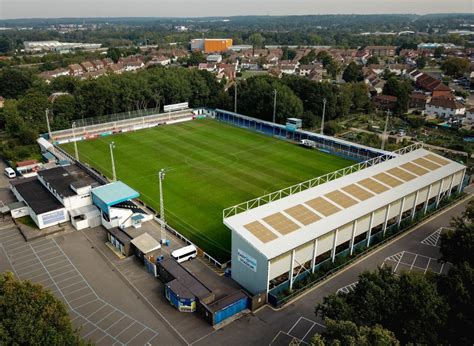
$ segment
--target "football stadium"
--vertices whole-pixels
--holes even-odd
[[[167,174],[163,182],[165,212],[168,229],[186,238],[204,252],[204,256],[220,267],[231,267],[232,278],[253,295],[263,294],[266,301],[278,306],[282,292],[291,290],[294,284],[340,258],[351,256],[397,233],[407,225],[439,207],[443,203],[461,192],[468,182],[465,166],[425,149],[422,143],[415,143],[393,153],[364,146],[336,138],[302,130],[299,119],[288,118],[285,126],[222,110],[201,108],[113,121],[50,133],[50,139],[57,149],[72,159],[77,143],[79,160],[109,178],[113,175],[109,149],[112,142],[117,178],[140,192],[142,200],[155,210],[159,210],[158,172],[163,168]]]
[[[166,177],[163,183],[166,219],[168,224],[212,256],[222,263],[230,260],[230,233],[222,221],[222,210],[227,207],[339,169],[354,164],[353,160],[316,150],[310,150],[281,139],[211,119],[203,118],[165,126],[160,126],[77,142],[80,161],[87,163],[111,179],[112,171],[108,144],[113,141],[115,145],[114,154],[117,178],[140,192],[142,200],[156,211],[160,210],[159,202],[158,173],[161,169],[166,169]],[[73,143],[63,145],[70,154],[74,154]]]

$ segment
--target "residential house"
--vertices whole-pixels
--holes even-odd
[[[201,70],[205,70],[209,72],[213,72],[216,71],[216,64],[206,63],[201,63],[198,65],[198,69]]]
[[[427,74],[424,73],[416,78],[416,85],[420,88],[427,92],[431,93],[431,97],[451,97],[452,93],[451,89],[439,80]]]
[[[86,73],[89,72],[95,71],[96,69],[94,65],[90,62],[89,61],[85,61],[85,62],[80,63],[80,65]]]
[[[125,61],[123,64],[124,71],[128,72],[132,72],[143,68],[145,67],[145,64],[140,60],[132,60],[128,61]]]
[[[429,96],[423,93],[412,92],[409,96],[409,108],[413,108],[424,109],[429,98]]]
[[[394,57],[395,55],[396,50],[397,46],[368,46],[365,48],[371,56],[384,57]]]
[[[307,77],[309,79],[316,82],[322,82],[324,73],[325,73],[325,70],[321,69],[313,69]]]
[[[290,64],[279,64],[279,67],[282,73],[284,74],[288,74],[292,75],[296,73],[297,65],[298,64],[292,63]]]
[[[172,59],[163,55],[159,55],[161,56],[153,56],[151,60],[146,64],[149,65],[156,65],[165,66],[170,64]]]
[[[68,66],[69,71],[70,75],[75,76],[81,76],[84,72],[84,70],[81,65],[77,64],[72,64]]]
[[[222,55],[218,54],[211,54],[206,57],[206,61],[209,63],[213,63],[217,64],[222,62]]]
[[[100,60],[94,60],[90,62],[94,65],[94,66],[96,70],[100,70],[105,69],[106,65],[105,65],[104,61]]]
[[[103,60],[102,58],[102,61],[104,65],[105,69],[106,68],[114,64],[114,61],[112,59],[108,58],[104,58]]]
[[[377,95],[372,99],[375,107],[380,110],[391,110],[395,109],[398,100],[397,97],[389,95]]]
[[[469,108],[471,109],[466,110],[465,114],[466,118],[465,117],[465,122],[470,125],[474,124],[474,108]]]
[[[423,72],[420,71],[416,69],[415,69],[408,73],[408,75],[409,79],[416,82],[417,79],[423,75],[424,75]]]
[[[235,65],[231,64],[219,64],[217,67],[217,75],[216,77],[219,81],[223,79],[224,77],[229,81],[235,80],[236,76],[236,70]]]
[[[307,65],[301,65],[298,67],[298,71],[300,76],[309,76],[313,70],[317,69],[319,70],[323,70],[322,65],[318,64],[311,64]]]
[[[428,116],[434,116],[447,119],[452,118],[458,118],[463,117],[466,111],[466,106],[452,98],[436,97],[437,98],[432,98],[430,102],[426,104],[424,114]]]
[[[125,71],[122,63],[118,63],[116,64],[112,64],[107,66],[106,70],[111,73],[116,74],[120,74]]]

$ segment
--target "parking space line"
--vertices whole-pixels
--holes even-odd
[[[97,299],[91,300],[74,308],[71,307],[72,310],[77,310],[82,307],[91,303],[96,302],[94,301],[99,301],[99,299],[95,298]],[[80,315],[83,316],[85,318],[82,314]]]
[[[74,271],[74,269],[71,269],[69,270],[59,274],[55,274],[56,276],[56,278],[61,276],[65,274],[67,274]],[[61,282],[60,280],[58,283]]]
[[[121,316],[123,317],[121,318],[120,319],[116,321],[106,329],[104,330],[106,331],[113,327],[113,326],[125,318],[125,316]]]
[[[20,277],[16,271],[15,268],[10,260],[10,258],[9,258],[7,253],[2,243],[0,243],[0,247],[4,253],[6,258],[7,258],[7,260],[15,275],[19,280],[20,278]]]
[[[429,258],[428,261],[427,265],[424,271],[424,273],[425,275],[429,267],[430,261],[431,263],[431,258]]]
[[[73,286],[82,282],[82,278],[80,281],[70,284],[62,288],[62,290],[64,290],[68,288]],[[77,276],[77,278],[81,279],[80,278],[80,277]]]
[[[134,320],[132,324],[130,324],[127,328],[123,329],[122,330],[119,334],[116,334],[116,338],[119,339],[117,338],[132,326],[136,323],[138,323]]]
[[[51,248],[53,247],[51,242],[48,240],[49,241],[40,244],[36,243],[32,244],[32,245],[35,249],[35,251],[40,252],[44,250],[44,248],[46,249]],[[45,247],[46,246],[48,247]]]
[[[20,236],[21,239],[21,237],[18,233],[12,232],[12,233],[1,237],[1,241],[4,242],[9,240],[10,239],[14,239],[12,238],[16,237]]]
[[[28,265],[23,267],[23,268],[27,268],[29,264],[33,263],[37,263],[37,262],[36,258],[28,258],[24,261],[20,262],[16,259],[14,259],[15,264],[17,267],[17,268],[22,266],[26,264]]]
[[[151,340],[155,338],[155,337],[159,335],[156,331],[155,334],[147,340],[144,344],[144,345],[148,345]]]
[[[10,251],[14,251],[15,252],[15,256],[20,256],[25,253],[31,253],[31,251],[28,246],[27,244],[24,245],[13,249],[9,249]],[[20,247],[25,247],[26,249],[26,250],[18,252],[17,249],[22,248]],[[11,257],[13,257],[12,255]]]
[[[71,292],[65,293],[65,295],[71,295],[84,289],[85,289],[89,288],[86,286],[75,290]]]
[[[82,336],[83,339],[86,339],[87,337],[88,336],[94,332],[98,330],[98,328],[96,327],[94,328],[90,331],[90,332],[85,335]]]
[[[51,258],[45,259],[43,259],[44,263],[46,261],[49,261],[53,259],[60,258],[63,256],[60,254],[56,256]]]
[[[22,271],[22,269],[18,269],[20,270],[18,271],[23,273],[22,274],[22,276],[27,276],[32,273],[36,272],[38,269],[41,270],[41,268],[37,268],[38,264],[36,264],[36,265],[32,270],[28,270],[27,272],[22,272]],[[27,266],[30,267],[32,266]]]
[[[57,281],[58,284],[62,283],[71,279],[79,277],[76,275],[74,275],[65,279],[63,279],[59,281]],[[60,276],[63,274],[59,275]]]
[[[59,264],[63,264],[63,265],[57,268],[53,269],[49,269],[49,270],[51,273],[64,270],[66,268],[70,266],[66,263],[66,264],[61,263]],[[73,270],[72,268],[71,270]]]
[[[416,254],[414,259],[413,259],[412,263],[410,267],[410,272],[412,270],[416,260],[418,258],[418,254]],[[422,269],[421,267],[420,269]]]
[[[96,322],[97,324],[101,322],[106,318],[111,315],[111,314],[116,312],[116,311],[115,307],[111,312],[102,318],[98,321]],[[102,306],[104,307],[107,305]]]
[[[72,300],[68,300],[70,304],[71,303],[75,301],[79,300],[92,294],[95,294],[92,292],[90,292],[78,298],[76,298]]]

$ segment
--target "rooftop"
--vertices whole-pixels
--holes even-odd
[[[108,206],[112,206],[119,203],[139,197],[139,193],[124,183],[120,181],[116,181],[102,186],[97,187],[92,190],[93,195],[94,195]]]
[[[79,188],[89,186],[97,186],[100,184],[83,170],[75,165],[70,165],[68,166],[60,166],[45,170],[39,171],[38,175],[42,177],[50,186],[53,189],[60,195],[64,197],[69,197],[78,194],[70,187]]]
[[[344,226],[356,219],[365,216],[379,207],[393,202],[418,190],[420,185],[425,186],[441,179],[446,176],[463,170],[465,166],[443,158],[424,149],[418,149],[356,172],[250,210],[229,217],[224,219],[225,225],[237,233],[267,258],[270,259],[315,239],[328,232]]]
[[[136,248],[144,254],[147,254],[153,251],[161,248],[160,244],[157,240],[147,233],[144,233],[139,236],[133,239],[131,242]]]
[[[18,192],[22,197],[31,209],[37,214],[41,214],[58,209],[63,208],[62,204],[50,193],[36,177],[33,178],[19,179],[10,182],[14,186]]]

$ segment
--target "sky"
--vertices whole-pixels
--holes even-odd
[[[235,0],[231,1],[221,0],[0,0],[0,19],[27,18],[88,17],[192,17],[215,16],[256,15],[291,15],[314,14],[370,14],[393,13],[413,13],[417,14],[436,13],[474,13],[474,0]]]

